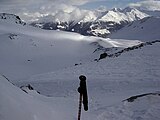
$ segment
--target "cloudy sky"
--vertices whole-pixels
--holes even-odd
[[[40,16],[52,14],[53,15],[57,13],[57,11],[60,12],[64,12],[69,13],[73,11],[78,9],[79,11],[83,9],[90,10],[96,9],[103,6],[104,7],[107,9],[110,9],[114,7],[118,7],[123,8],[129,5],[129,6],[136,7],[142,9],[151,9],[155,10],[159,9],[160,11],[160,0],[0,0],[0,12],[4,12],[16,14],[20,16],[22,18],[28,20],[31,18],[42,17]]]

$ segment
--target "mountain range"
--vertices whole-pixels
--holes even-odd
[[[70,13],[63,11],[51,14],[45,14],[31,21],[28,21],[27,25],[28,24],[32,26],[41,28],[47,30],[55,30],[59,31],[59,30],[63,31],[74,32],[79,33],[86,36],[94,36],[103,37],[105,38],[110,36],[111,34],[116,32],[122,28],[132,23],[132,22],[140,20],[147,17],[159,17],[160,15],[160,11],[158,10],[149,10],[142,9],[138,7],[131,7],[131,6],[123,9],[119,8],[114,8],[110,10],[109,10],[102,8],[97,9],[92,11],[90,10],[84,10],[76,9]],[[5,13],[0,15],[1,18],[6,19]],[[18,23],[20,17],[15,15],[13,16],[19,18],[16,22]],[[21,20],[22,24],[26,24],[25,22]]]
[[[71,14],[63,15],[64,14],[66,13],[62,12],[63,14],[61,15],[48,15],[38,18],[39,19],[28,23],[27,24],[28,24],[32,26],[41,28],[47,30],[55,30],[59,31],[59,30],[63,31],[74,32],[87,36],[93,36],[104,37],[104,38],[108,37],[113,33],[115,33],[122,28],[127,26],[128,25],[132,24],[132,22],[141,20],[142,18],[142,21],[145,21],[145,18],[154,17],[156,18],[160,16],[159,11],[152,11],[140,10],[135,8],[129,7],[127,7],[123,9],[118,8],[114,8],[110,10],[100,9],[99,9],[92,11],[85,11],[82,15],[82,13],[76,17],[75,18],[75,14]],[[19,16],[14,15],[12,16],[17,17],[16,23],[19,23],[19,21],[24,25],[26,24],[24,21],[20,20]],[[5,13],[1,13],[0,16],[2,19],[6,19],[6,17]],[[79,14],[78,13],[77,10],[75,13]]]
[[[83,35],[89,35],[102,37],[106,37],[110,34],[120,29],[126,25],[134,21],[142,19],[148,16],[150,16],[149,15],[135,8],[127,7],[123,9],[118,8],[114,8],[110,10],[97,10],[85,12],[85,13],[80,15],[80,17],[75,17],[74,15],[70,14],[62,17],[57,15],[50,15],[44,16],[38,19],[38,20],[31,23],[29,23],[33,26],[39,27],[43,29],[50,30],[60,30],[79,33]]]

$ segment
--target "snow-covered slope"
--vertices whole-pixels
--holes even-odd
[[[58,100],[60,103],[60,100],[58,99],[54,99],[54,103],[53,101],[51,105],[50,103],[50,99],[42,96],[33,91],[29,91],[31,92],[28,94],[12,84],[4,77],[0,75],[0,116],[0,120],[47,120],[62,120],[65,118],[72,118],[72,116],[68,117],[67,117],[66,113],[68,112],[62,113],[65,111],[57,111],[58,107],[55,107]],[[70,115],[69,113],[68,115]]]
[[[17,24],[14,22],[8,22],[8,20],[0,20],[0,56],[1,54],[0,63],[0,67],[1,65],[0,72],[6,75],[11,79],[23,79],[31,75],[43,73],[71,66],[73,66],[78,63],[78,64],[86,62],[93,61],[94,59],[99,57],[100,52],[93,52],[100,46],[105,47],[103,48],[110,47],[127,47],[139,44],[141,42],[137,41],[130,42],[130,44],[126,44],[123,40],[116,40],[104,39],[96,37],[89,37],[83,36],[79,34],[66,32],[52,31],[48,31],[42,30],[38,28],[32,27],[27,25],[25,26]],[[91,43],[98,43],[95,45]]]
[[[125,101],[119,104],[120,105],[111,106],[113,107],[108,107],[105,112],[103,112],[98,116],[98,120],[102,120],[106,119],[113,120],[140,120],[138,119],[145,120],[156,120],[160,119],[160,115],[159,117],[160,111],[159,109],[160,105],[160,94],[156,93],[158,94],[154,93],[156,94],[147,95],[143,97],[138,98],[132,102],[129,102]]]
[[[149,119],[158,120],[160,112],[159,108],[160,102],[159,103],[160,96],[156,95],[150,95],[138,98],[134,100],[129,100],[134,102],[123,101],[133,96],[148,93],[155,93],[159,91],[160,85],[160,80],[159,82],[160,74],[160,57],[159,50],[160,44],[157,43],[150,46],[142,47],[144,48],[131,51],[127,52],[116,58],[107,58],[102,60],[98,62],[92,62],[85,64],[80,65],[66,68],[48,73],[33,76],[29,79],[25,81],[17,82],[15,83],[20,86],[27,84],[31,84],[37,90],[42,94],[49,96],[53,98],[58,98],[64,100],[64,98],[71,98],[70,100],[73,104],[65,103],[69,106],[76,107],[77,111],[75,109],[68,107],[67,109],[76,116],[78,109],[78,94],[77,90],[79,82],[78,76],[82,74],[86,75],[87,79],[88,92],[89,98],[89,112],[82,112],[82,119],[91,120],[102,120],[106,119],[115,120],[119,119],[122,120],[134,120],[140,118],[143,120]],[[57,105],[63,106],[64,104],[58,102]],[[67,110],[62,107],[62,112]],[[70,118],[75,120],[76,118]]]
[[[1,61],[0,63],[3,69],[0,70],[1,73],[9,75],[9,77],[14,78],[21,78],[20,76],[26,75],[25,76],[36,74],[40,72],[41,70],[41,73],[68,66],[73,65],[84,57],[90,57],[90,55],[94,49],[95,48],[89,47],[89,43],[86,41],[83,42],[83,36],[79,35],[80,34],[75,34],[60,32],[53,31],[51,32],[37,29],[37,28],[25,26],[19,26],[13,23],[14,24],[3,21],[0,21],[0,47]],[[80,54],[80,53],[84,53],[85,54]]]
[[[136,21],[123,28],[115,33],[112,34],[110,38],[114,38],[114,39],[118,38],[123,39],[140,40],[147,41],[151,40],[160,39],[160,33],[159,35],[160,29],[160,18],[158,17],[147,17],[141,20]]]

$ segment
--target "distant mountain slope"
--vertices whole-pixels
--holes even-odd
[[[158,17],[147,17],[141,20],[136,21],[126,26],[120,30],[115,33],[113,33],[110,37],[110,38],[115,39],[120,38],[118,39],[123,39],[140,40],[146,41],[160,39],[160,18]]]
[[[20,17],[13,14],[4,13],[0,13],[0,18],[1,20],[5,20],[5,22],[9,22],[23,25],[26,25],[26,23],[21,20]]]
[[[39,20],[32,23],[30,24],[44,29],[51,30],[62,30],[66,31],[75,32],[79,33],[83,35],[91,35],[96,36],[105,37],[113,32],[114,32],[120,29],[126,25],[127,24],[135,20],[138,20],[148,16],[148,15],[134,8],[126,7],[128,8],[123,9],[123,10],[115,8],[111,10],[107,11],[97,11],[99,10],[87,12],[80,17],[76,18],[71,16],[73,15],[71,14],[70,14],[66,16],[62,19],[59,18],[59,16],[53,16],[51,15],[40,18],[39,19]],[[66,19],[66,21],[65,22],[65,17],[69,17],[71,19]]]

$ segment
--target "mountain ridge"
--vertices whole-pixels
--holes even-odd
[[[27,24],[23,21],[22,21],[20,17],[16,15],[8,13],[0,13],[0,18],[1,20],[5,20],[6,23],[6,21],[10,22],[23,25],[25,25]]]
[[[146,17],[140,20],[136,21],[133,22],[129,24],[120,30],[116,32],[109,36],[110,38],[115,39],[119,38],[120,39],[125,39],[136,40],[149,41],[160,39],[160,33],[159,35],[160,27],[159,29],[160,21],[160,17],[150,16],[151,17]]]
[[[62,21],[54,16],[49,15],[41,18],[37,21],[31,23],[32,26],[40,27],[40,28],[48,30],[60,30],[72,32],[77,32],[83,35],[89,35],[102,37],[106,37],[110,34],[120,29],[129,23],[133,21],[141,19],[148,16],[147,14],[140,11],[134,8],[126,7],[128,8],[122,9],[115,8],[111,10],[101,11],[96,10],[91,12],[91,11],[86,14],[82,15],[81,19],[77,18],[73,18],[69,21]]]

